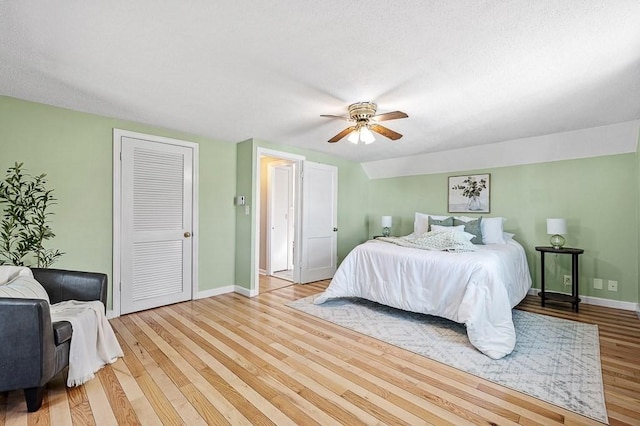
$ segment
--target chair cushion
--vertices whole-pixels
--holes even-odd
[[[72,335],[72,327],[70,322],[66,321],[59,321],[52,324],[53,328],[55,344],[60,345],[67,341],[71,339]]]

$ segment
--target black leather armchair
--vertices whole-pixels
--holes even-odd
[[[70,343],[72,336],[71,323],[64,321],[52,323],[48,303],[43,300],[32,299],[0,298],[0,392],[20,389],[24,389],[28,412],[34,412],[40,408],[46,384],[68,365]],[[32,268],[35,279],[46,289],[52,304],[67,300],[93,301],[100,300],[106,307],[107,285],[107,276],[101,273],[97,273],[50,269]]]

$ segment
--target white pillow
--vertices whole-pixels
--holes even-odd
[[[414,235],[419,236],[423,234],[429,230],[429,216],[436,220],[442,220],[446,219],[451,216],[433,215],[416,212],[414,222]]]
[[[42,299],[50,303],[49,297],[46,291],[39,282],[37,282],[34,278],[26,276],[17,276],[12,280],[5,284],[0,286],[0,297],[36,299]]]
[[[465,227],[464,225],[453,226],[431,225],[431,232],[451,232],[462,233],[467,240],[467,241],[471,241],[475,236],[475,235],[464,231]]]
[[[464,232],[464,225],[452,226],[432,225],[431,226],[431,231],[436,232],[452,231],[459,232]]]
[[[454,216],[454,220],[455,219],[459,220],[463,222],[467,222],[478,219],[480,217],[476,217],[458,216]],[[484,221],[484,216],[483,219]]]
[[[31,269],[27,267],[17,266],[10,266],[0,265],[0,285],[5,284],[12,280],[18,276],[24,276],[33,277]]]
[[[483,240],[483,244],[507,244],[503,236],[503,224],[506,218],[502,217],[483,217],[481,224],[481,228]]]

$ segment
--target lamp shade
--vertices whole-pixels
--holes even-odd
[[[365,126],[360,129],[360,140],[366,144],[372,143],[375,139],[375,138],[371,131]]]
[[[566,220],[563,218],[547,218],[547,234],[552,235],[563,235],[567,234],[567,229]]]
[[[381,226],[384,228],[390,228],[392,225],[392,216],[382,216],[381,221]]]

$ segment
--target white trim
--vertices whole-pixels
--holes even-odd
[[[591,296],[580,296],[581,300],[581,303],[584,303],[598,306],[607,307],[624,310],[635,311],[638,309],[638,303],[628,302],[595,297]]]
[[[231,286],[226,286],[209,290],[199,291],[196,296],[195,299],[200,299],[212,297],[220,295],[234,292],[234,286],[230,285]]]
[[[114,317],[119,317],[121,312],[120,293],[120,276],[121,272],[120,257],[121,240],[120,236],[121,230],[121,167],[122,137],[129,137],[185,147],[193,149],[193,160],[192,203],[192,281],[191,300],[195,300],[198,290],[198,278],[199,214],[199,144],[193,142],[113,128],[113,221],[112,298],[112,310]]]
[[[426,174],[449,173],[467,170],[478,170],[482,169],[595,157],[636,152],[640,127],[640,119],[608,125],[527,138],[517,139],[484,145],[382,160],[360,163],[369,179],[375,179]]]
[[[263,268],[259,268],[259,275],[267,275],[267,274],[266,270],[262,269]]]
[[[280,159],[267,163],[267,169],[266,208],[267,212],[266,217],[266,243],[265,241],[266,251],[265,262],[267,266],[267,275],[272,275],[275,271],[272,264],[273,260],[272,254],[273,250],[272,244],[273,240],[273,230],[274,204],[274,195],[277,191],[274,191],[275,175],[276,169],[286,166],[289,170],[289,176],[288,183],[290,188],[296,176],[292,173],[295,169],[295,163],[290,160]],[[291,260],[287,254],[287,269],[292,269]],[[289,189],[288,193],[289,201],[294,195]],[[289,238],[287,241],[287,248],[289,251]],[[295,207],[294,209],[294,226],[295,224]],[[262,170],[262,160],[260,169]],[[287,233],[290,230],[288,226]]]
[[[250,298],[257,296],[259,293],[258,289],[252,289],[250,290],[238,285],[234,285],[234,291],[237,293]]]
[[[638,303],[614,300],[610,299],[601,298],[592,296],[588,296],[580,295],[581,303],[597,306],[607,307],[612,308],[631,311],[637,311],[640,318],[640,311],[637,310],[640,309],[640,305]],[[527,294],[537,296],[540,289],[536,288],[531,288]]]
[[[120,316],[115,314],[114,310],[108,310],[107,309],[106,314],[107,319],[113,319],[118,317]]]
[[[266,156],[293,161],[295,164],[295,174],[294,178],[296,182],[295,195],[295,224],[294,239],[297,247],[301,232],[301,177],[302,163],[305,159],[304,156],[270,149],[257,146],[253,166],[254,179],[253,200],[259,200],[261,180],[261,157]],[[260,226],[261,214],[259,201],[254,201],[255,212],[254,223],[255,234],[253,237],[253,256],[254,260],[253,283],[253,289],[249,290],[242,288],[242,291],[236,291],[248,297],[253,297],[259,294],[259,274],[260,238]],[[300,263],[300,253],[296,246],[294,257],[294,262],[297,267]],[[299,268],[295,267],[293,276],[294,282],[299,282]]]
[[[122,135],[121,130],[114,128],[113,133],[113,191],[112,233],[112,307],[112,311],[115,317],[119,317],[121,312],[120,301],[120,278],[121,264],[120,266],[121,226],[121,153],[122,149],[121,142]]]

